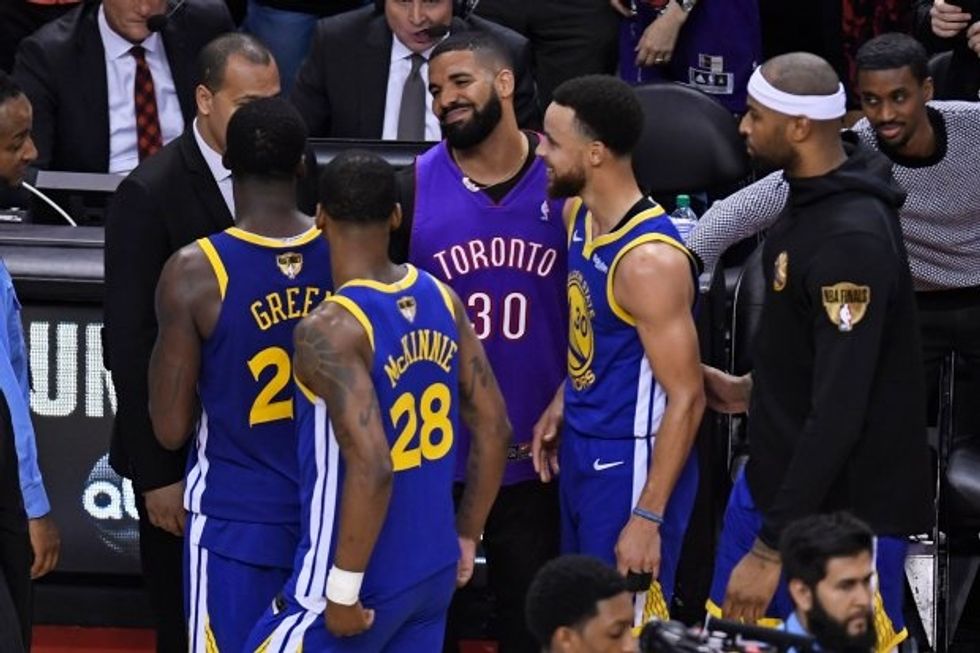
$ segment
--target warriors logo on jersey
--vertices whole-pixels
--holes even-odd
[[[568,278],[569,326],[568,371],[575,389],[581,390],[595,383],[595,375],[591,368],[594,355],[594,336],[592,324],[595,314],[589,289],[580,271],[573,271]]]

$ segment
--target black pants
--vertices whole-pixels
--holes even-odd
[[[955,352],[959,363],[956,378],[954,421],[957,436],[980,436],[980,402],[974,400],[980,390],[980,287],[944,291],[922,292],[917,293],[927,391],[930,399],[930,424],[934,421],[937,403],[939,371],[943,359],[948,352]]]
[[[33,554],[27,529],[25,517],[22,531],[19,527],[9,530],[0,525],[0,653],[16,653],[30,649],[32,618],[32,586],[30,576],[30,570],[33,560]]]
[[[30,648],[32,616],[32,590],[30,571],[33,560],[33,551],[30,543],[27,518],[24,508],[19,479],[18,459],[13,428],[5,395],[0,391],[0,653],[19,653]]]
[[[140,555],[144,582],[149,595],[154,618],[157,641],[157,652],[162,653],[184,653],[188,650],[187,625],[184,614],[182,581],[183,577],[183,539],[152,525],[147,514],[145,501],[141,493],[136,492],[136,507],[139,515]]]
[[[529,481],[501,488],[487,521],[483,541],[488,567],[488,584],[493,597],[493,616],[490,622],[490,635],[499,641],[499,653],[538,653],[540,648],[525,627],[524,606],[527,590],[534,575],[543,564],[557,555],[559,547],[559,515],[557,483],[543,484],[537,481]],[[464,588],[456,594],[450,607],[444,653],[459,653],[459,639],[465,638],[467,613],[471,608],[473,594]],[[462,487],[457,485],[456,496],[458,502]]]
[[[537,84],[539,101],[543,110],[547,108],[555,88],[568,79],[587,74],[615,73],[617,59],[619,15],[609,5],[608,0],[481,0],[476,10],[477,14],[513,29],[528,38],[531,44],[533,61],[533,74]]]

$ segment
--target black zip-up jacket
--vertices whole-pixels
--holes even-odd
[[[790,194],[786,209],[771,230],[764,245],[763,263],[767,289],[754,352],[754,381],[749,422],[750,458],[746,471],[750,491],[764,518],[759,539],[775,548],[782,528],[791,520],[817,512],[847,509],[866,521],[879,535],[902,535],[927,531],[932,523],[932,496],[929,477],[924,381],[914,294],[897,214],[905,195],[892,178],[890,161],[867,148],[846,143],[848,158],[838,169],[817,178],[788,179]]]

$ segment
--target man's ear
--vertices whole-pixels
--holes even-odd
[[[788,589],[794,604],[798,609],[804,612],[808,612],[813,609],[814,601],[813,590],[800,579],[791,579],[788,583]]]
[[[400,203],[396,203],[389,218],[389,229],[393,232],[399,228],[402,222],[403,216],[402,209]]]
[[[494,82],[495,89],[499,97],[504,98],[509,97],[513,97],[516,87],[516,82],[514,72],[508,68],[503,68],[495,75]]]
[[[198,84],[195,88],[195,100],[198,113],[204,116],[210,116],[212,109],[213,93],[207,87],[202,84]]]
[[[296,172],[296,178],[300,179],[304,178],[307,174],[308,168],[306,161],[306,155],[304,154],[300,159],[297,165]],[[315,169],[315,164],[313,165],[314,169]]]
[[[552,636],[549,649],[549,653],[570,653],[575,650],[574,644],[578,637],[577,631],[567,626],[560,626],[555,631]]]
[[[325,231],[326,228],[327,214],[321,203],[317,203],[315,217],[315,223],[316,227],[322,231]]]
[[[924,101],[928,102],[934,100],[935,90],[935,86],[933,78],[930,76],[925,79],[922,84],[922,88],[924,99]]]
[[[788,141],[792,143],[800,143],[808,138],[813,128],[812,120],[807,117],[797,116],[789,120],[787,124],[786,135]]]
[[[610,154],[607,147],[601,142],[596,140],[589,143],[587,152],[588,162],[590,166],[595,167],[599,166]]]

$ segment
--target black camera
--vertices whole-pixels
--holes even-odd
[[[639,646],[641,653],[751,653],[784,652],[792,649],[797,653],[815,651],[815,640],[811,637],[792,634],[784,631],[717,619],[709,618],[704,628],[689,629],[679,622],[654,620],[645,625],[639,637]]]

